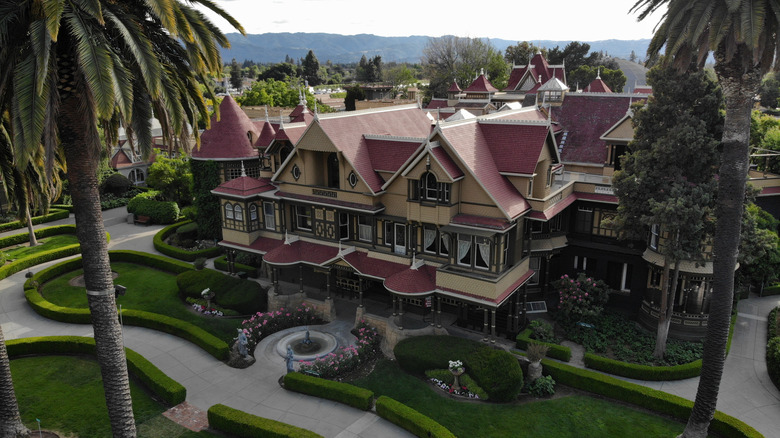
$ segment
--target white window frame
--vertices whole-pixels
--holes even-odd
[[[250,219],[251,221],[255,221],[258,219],[257,206],[256,204],[251,204],[250,207]]]
[[[358,237],[360,241],[365,242],[372,242],[373,236],[373,225],[372,216],[360,215],[358,218]]]
[[[226,203],[224,206],[224,210],[225,218],[228,219],[233,220],[234,218],[234,212],[233,205],[230,203]]]
[[[265,227],[266,229],[273,230],[275,229],[275,210],[274,203],[270,202],[263,202],[263,207]],[[270,211],[268,210],[270,206]]]
[[[312,210],[310,206],[297,205],[295,206],[296,224],[296,228],[302,230],[311,231],[312,223]],[[301,225],[302,218],[308,223],[308,228]]]
[[[236,204],[233,209],[234,209],[234,214],[235,220],[239,221],[243,221],[243,209],[240,204]]]
[[[658,250],[658,247],[660,239],[660,224],[652,224],[650,230],[650,234],[649,247],[654,250]]]

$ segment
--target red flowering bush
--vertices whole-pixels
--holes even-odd
[[[352,333],[356,335],[357,339],[355,345],[346,346],[341,348],[338,352],[334,352],[312,361],[301,361],[299,371],[303,373],[311,373],[323,378],[332,379],[342,374],[350,372],[374,357],[378,354],[380,350],[379,346],[380,340],[378,332],[374,327],[370,327],[365,321],[361,321]]]
[[[296,310],[280,308],[279,310],[256,314],[249,319],[242,322],[242,328],[248,339],[248,343],[250,351],[254,351],[255,346],[266,337],[277,332],[288,328],[300,326],[322,324],[323,320],[316,315],[313,308],[305,303],[300,306]]]
[[[601,280],[596,280],[581,273],[575,278],[564,275],[553,283],[554,288],[558,291],[559,296],[559,300],[556,314],[558,319],[567,322],[576,322],[591,319],[600,315],[608,299],[608,295],[610,290],[609,286]]]

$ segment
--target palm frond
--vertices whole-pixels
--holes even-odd
[[[45,92],[48,97],[44,121],[43,144],[47,161],[47,174],[52,175],[54,169],[52,165],[54,162],[54,157],[57,153],[59,143],[57,123],[57,118],[59,111],[59,93],[55,92],[58,82],[58,71],[56,67],[56,59],[50,56],[50,63],[49,72],[47,80],[44,84]]]
[[[13,76],[14,97],[12,109],[15,151],[24,151],[32,149],[40,144],[44,121],[46,104],[48,97],[36,92],[36,72],[34,55],[30,53],[17,63]],[[27,157],[25,153],[17,152],[18,164],[25,165]]]
[[[76,12],[70,13],[65,11],[64,18],[71,30],[72,36],[76,42],[76,50],[79,69],[84,76],[87,86],[90,90],[95,103],[97,113],[103,115],[110,115],[114,107],[114,98],[113,79],[111,73],[113,63],[107,49],[108,44],[103,34],[97,31],[93,32],[87,18]]]
[[[222,18],[224,19],[240,33],[243,35],[246,35],[245,31],[242,25],[233,17],[213,2],[210,0],[191,0],[192,3],[196,3],[202,5],[208,9],[214,12]],[[654,1],[652,0],[639,0],[642,1]]]
[[[71,0],[71,4],[77,8],[76,12],[80,13],[82,12],[87,14],[93,19],[97,21],[101,25],[105,25],[104,20],[102,12],[102,2],[99,0]]]
[[[147,0],[146,4],[157,19],[159,19],[163,27],[169,31],[174,36],[178,36],[178,31],[176,26],[175,9],[175,0]]]
[[[62,16],[65,6],[65,0],[42,0],[42,7],[45,17],[46,27],[50,35],[51,40],[56,41],[58,37]]]
[[[150,96],[140,87],[134,87],[133,112],[134,116],[130,121],[130,128],[126,127],[127,131],[132,133],[135,143],[134,147],[138,148],[138,152],[142,157],[147,158],[152,148],[152,136],[150,120],[153,116]]]
[[[155,55],[151,44],[144,34],[143,30],[133,18],[129,16],[117,16],[111,10],[107,9],[104,12],[108,23],[123,37],[121,41],[133,56],[133,62],[139,66],[142,79],[145,81],[147,88],[152,95],[158,95],[160,88],[160,69],[159,62]]]
[[[742,0],[740,8],[740,17],[741,31],[739,35],[739,42],[747,44],[750,47],[757,47],[759,44],[759,40],[763,31],[765,22],[766,7],[766,2],[761,0]]]
[[[36,91],[40,92],[47,75],[49,64],[50,51],[52,42],[51,35],[44,21],[37,20],[31,23],[29,32],[31,45],[36,61],[36,68],[37,72],[36,83]]]
[[[131,74],[123,64],[119,55],[113,52],[109,52],[113,60],[112,67],[110,71],[114,84],[114,90],[115,94],[114,98],[118,110],[127,118],[132,118],[132,102],[133,98],[132,79]]]

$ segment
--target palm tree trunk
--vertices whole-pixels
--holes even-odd
[[[98,161],[94,140],[89,138],[89,117],[84,116],[81,109],[87,105],[77,93],[65,95],[61,104],[61,116],[58,125],[68,167],[68,179],[74,206],[77,236],[81,246],[86,291],[93,324],[97,359],[100,366],[107,406],[114,437],[135,437],[136,433],[130,392],[127,366],[123,343],[122,330],[119,322],[104,225],[100,205],[97,175]]]
[[[18,405],[14,390],[10,368],[10,363],[7,351],[2,327],[0,325],[0,438],[15,438],[25,436],[28,430],[21,421]]]
[[[31,217],[31,213],[29,207],[29,201],[25,206],[25,210],[26,219],[29,235],[30,243],[30,247],[37,246],[38,242],[34,232],[34,229]]]
[[[704,346],[702,369],[694,405],[684,432],[680,437],[687,438],[704,438],[715,412],[720,383],[723,372],[733,299],[734,277],[737,260],[749,158],[749,142],[750,120],[754,96],[758,89],[762,75],[758,67],[745,69],[744,65],[752,65],[751,54],[743,45],[739,45],[736,54],[727,63],[724,50],[720,48],[715,53],[715,70],[724,93],[726,108],[722,146],[722,160],[719,172],[719,184],[717,200],[717,219],[713,250],[713,285],[706,338]]]

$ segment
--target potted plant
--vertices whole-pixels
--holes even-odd
[[[528,373],[527,382],[529,384],[542,376],[542,369],[541,360],[545,357],[549,347],[545,345],[536,343],[529,343],[527,350],[527,356],[530,362],[528,368]]]

